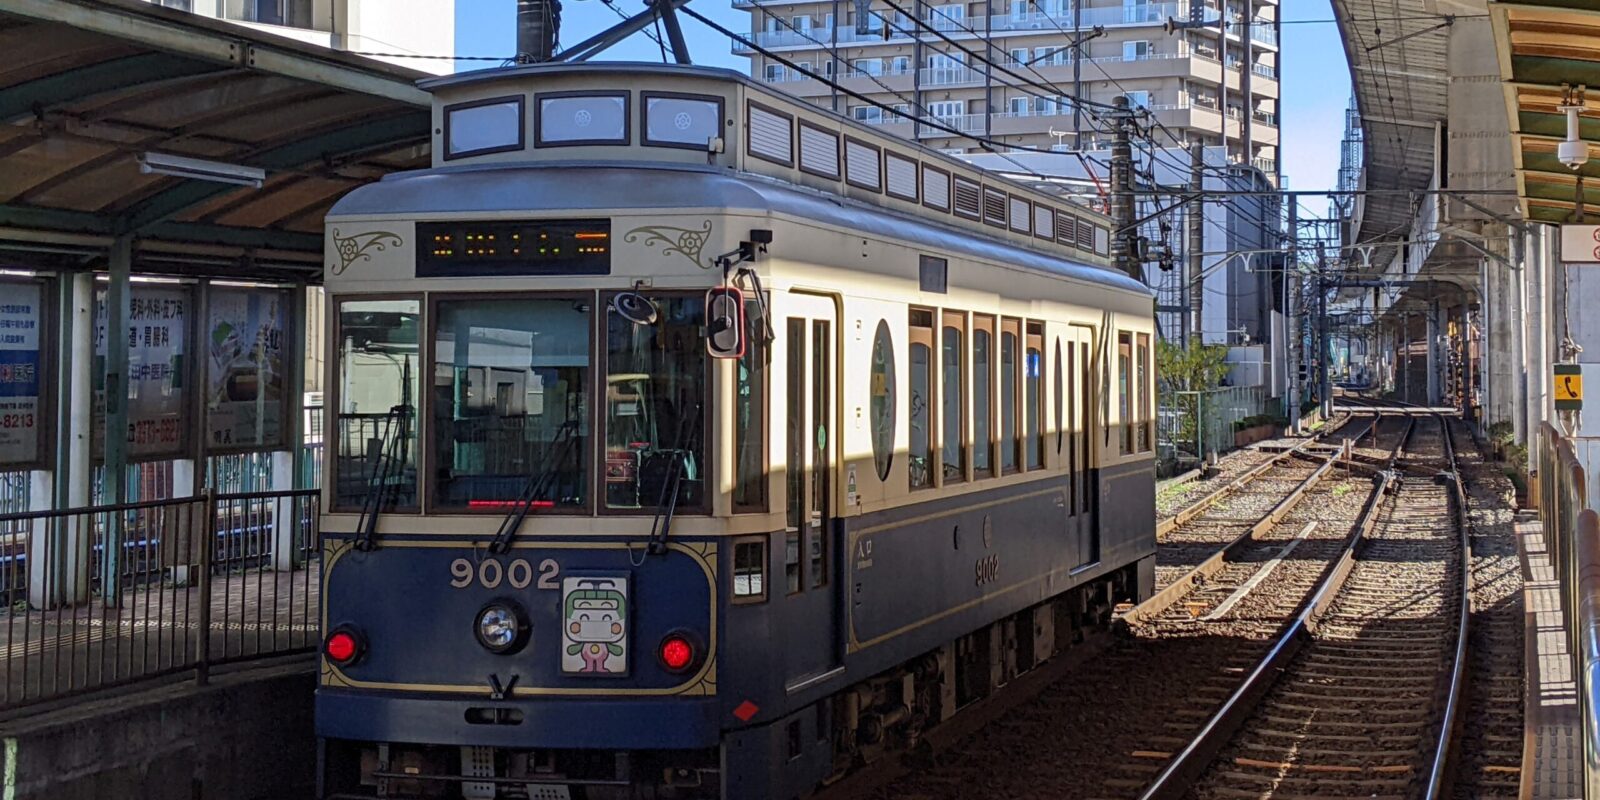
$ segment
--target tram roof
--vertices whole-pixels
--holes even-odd
[[[132,232],[137,241],[136,269],[238,277],[321,273],[323,215],[339,195],[389,172],[428,165],[431,97],[414,85],[423,73],[136,0],[0,0],[0,175],[0,258],[15,266],[78,267],[98,260],[113,235]],[[261,189],[139,172],[136,157],[147,150],[266,169]]]
[[[349,193],[330,210],[329,217],[362,217],[392,215],[481,214],[507,211],[570,212],[576,209],[719,209],[777,214],[843,227],[886,238],[913,241],[930,250],[1019,266],[1047,274],[1149,296],[1150,288],[1113,269],[1073,261],[911,216],[894,214],[852,199],[746,174],[730,174],[716,169],[679,164],[585,162],[547,163],[536,165],[464,165],[393,174]],[[649,180],[640,180],[639,170],[653,171]]]

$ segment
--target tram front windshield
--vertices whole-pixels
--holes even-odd
[[[511,510],[532,491],[533,508],[553,513],[588,511],[597,488],[604,511],[653,513],[669,485],[678,485],[678,506],[686,511],[702,505],[703,424],[707,367],[704,345],[703,299],[685,296],[650,297],[658,312],[653,322],[638,323],[613,312],[608,295],[567,297],[441,300],[435,306],[434,380],[431,393],[432,507],[441,512]],[[597,453],[591,437],[596,412],[604,445]],[[596,408],[590,392],[601,392],[601,407]]]

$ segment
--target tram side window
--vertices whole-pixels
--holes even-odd
[[[932,466],[934,462],[931,410],[933,399],[933,312],[921,309],[912,309],[909,316],[910,328],[909,393],[910,449],[908,462],[910,489],[928,488],[933,486]]]
[[[1043,345],[1043,327],[1041,323],[1031,322],[1027,326],[1026,345],[1024,365],[1024,448],[1027,470],[1042,469],[1044,458],[1043,415],[1042,395]]]
[[[1124,331],[1118,331],[1118,386],[1119,420],[1122,426],[1121,453],[1125,455],[1135,452],[1134,433],[1136,425],[1132,413],[1133,404],[1131,379],[1132,361],[1132,348],[1131,333]]]
[[[437,307],[433,379],[434,502],[442,507],[500,511],[516,505],[529,489],[538,488],[534,508],[573,510],[588,506],[588,404],[590,316],[587,298],[565,298],[440,301]]]
[[[735,441],[736,479],[733,494],[734,510],[762,512],[767,509],[768,486],[765,465],[765,424],[768,365],[768,348],[764,333],[764,323],[757,318],[759,305],[749,301],[746,310],[746,346],[744,354],[736,363],[735,406]]]
[[[787,511],[784,544],[784,568],[786,592],[791,594],[801,591],[801,529],[808,521],[806,504],[803,500],[806,470],[805,461],[807,449],[805,402],[805,319],[788,319],[786,330],[786,384],[787,426],[786,495]]]
[[[1000,415],[1001,419],[1001,467],[1004,474],[1018,470],[1017,388],[1020,381],[1019,359],[1020,335],[1018,320],[1007,319],[1002,324],[1000,361],[1001,367],[1000,383],[1001,393]]]
[[[964,366],[965,344],[963,337],[965,314],[958,312],[944,312],[943,319],[941,350],[941,446],[943,478],[945,483],[962,482],[965,478],[966,466],[964,432],[966,424],[964,386]]]
[[[658,295],[647,298],[655,309],[654,321],[647,323],[624,317],[617,309],[631,294],[618,303],[607,297],[605,364],[605,508],[613,510],[655,512],[672,485],[677,484],[677,510],[705,509],[704,415],[708,379],[703,296]]]
[[[1084,508],[1088,508],[1091,501],[1091,470],[1094,465],[1091,455],[1091,431],[1094,421],[1096,394],[1101,390],[1094,380],[1095,374],[1090,344],[1082,342],[1079,346],[1078,376],[1081,382],[1076,394],[1079,400],[1078,429],[1075,438],[1079,448],[1078,461],[1079,469],[1078,473]],[[1093,340],[1093,329],[1088,329],[1089,338]]]
[[[756,602],[766,598],[766,542],[761,540],[735,541],[733,553],[733,597],[735,602]]]
[[[1056,451],[1058,455],[1063,455],[1064,438],[1066,428],[1064,382],[1066,374],[1063,369],[1063,354],[1061,341],[1059,337],[1055,341],[1054,364],[1054,382],[1055,406],[1054,419],[1056,427]]]
[[[335,468],[334,506],[342,508],[359,508],[376,492],[380,510],[417,509],[417,440],[416,409],[420,388],[419,339],[420,301],[403,299],[342,301],[338,309],[339,333],[338,438]]]
[[[1150,335],[1141,333],[1137,335],[1137,370],[1136,374],[1138,403],[1137,450],[1142,453],[1151,451],[1153,439],[1153,416],[1151,399],[1150,366]]]
[[[974,448],[973,455],[975,476],[990,477],[994,476],[993,445],[994,373],[995,368],[994,347],[994,317],[975,316],[973,322],[973,394]]]

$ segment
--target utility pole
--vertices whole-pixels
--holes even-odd
[[[1083,97],[1081,66],[1084,53],[1082,49],[1076,48],[1071,52],[1073,72],[1073,84],[1074,100],[1073,107],[1074,149],[1081,152],[1084,148],[1082,117],[1082,102],[1078,99]],[[1072,4],[1073,22],[1073,31],[1082,31],[1082,2],[1076,2]]]
[[[538,63],[549,61],[553,53],[556,31],[559,26],[561,10],[559,0],[517,0],[516,12],[517,56],[518,63]]]
[[[1319,392],[1324,419],[1331,419],[1333,411],[1332,394],[1331,365],[1332,352],[1329,320],[1327,306],[1326,253],[1320,241],[1318,247],[1317,296],[1319,323]]]
[[[1219,109],[1221,117],[1221,141],[1224,163],[1231,163],[1229,152],[1229,117],[1227,77],[1228,73],[1227,21],[1226,0],[1222,0],[1219,6],[1218,35],[1218,57],[1221,67],[1221,78],[1219,86]]]
[[[1114,233],[1111,243],[1111,257],[1115,267],[1136,280],[1143,282],[1142,264],[1135,246],[1139,233],[1132,225],[1136,218],[1134,210],[1132,145],[1130,128],[1134,125],[1129,98],[1124,95],[1119,95],[1112,100],[1114,108],[1111,114],[1115,135],[1111,153],[1111,189],[1112,197],[1111,220]]]
[[[1226,2],[1219,5],[1219,17],[1215,24],[1218,44],[1217,59],[1221,66],[1221,80],[1219,90],[1219,112],[1221,116],[1221,143],[1223,150],[1225,163],[1230,161],[1228,153],[1227,54],[1227,13]],[[1169,17],[1164,25],[1164,30],[1169,36],[1179,31],[1195,30],[1210,33],[1207,29],[1211,27],[1204,18],[1207,7],[1204,3],[1197,0],[1191,0],[1189,7],[1189,18],[1185,21],[1180,21],[1173,17]]]
[[[1298,371],[1300,339],[1299,332],[1299,321],[1293,306],[1299,297],[1298,284],[1298,204],[1291,198],[1288,210],[1287,229],[1287,253],[1284,260],[1283,285],[1283,312],[1285,319],[1284,330],[1285,334],[1284,355],[1286,365],[1285,417],[1290,420],[1290,433],[1299,434],[1300,412]]]
[[[1203,326],[1204,284],[1203,269],[1204,237],[1203,158],[1204,144],[1196,138],[1189,145],[1191,159],[1190,190],[1201,195],[1190,202],[1187,213],[1187,272],[1183,290],[1186,309],[1183,315],[1184,344],[1189,344],[1191,335],[1195,344],[1203,344]]]

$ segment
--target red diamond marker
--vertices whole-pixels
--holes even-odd
[[[759,707],[750,701],[746,700],[737,706],[733,711],[733,715],[743,722],[747,722],[759,712]]]

